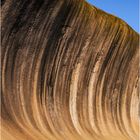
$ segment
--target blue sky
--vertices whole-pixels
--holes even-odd
[[[135,31],[140,32],[139,27],[139,0],[88,0],[86,1],[93,5],[101,9],[118,17],[119,17],[129,24]]]

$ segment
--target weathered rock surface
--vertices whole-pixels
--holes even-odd
[[[82,0],[7,0],[2,2],[2,15],[1,19],[2,33],[2,51],[1,55],[2,65],[1,69],[2,75],[1,110],[1,120],[2,126],[1,128],[2,140],[138,140],[138,73],[139,51],[139,35],[128,26],[125,22],[118,18],[108,14],[88,4]]]

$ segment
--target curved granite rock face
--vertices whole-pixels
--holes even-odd
[[[2,65],[1,69],[2,75],[1,110],[1,128],[2,140],[138,140],[138,106],[139,102],[138,95],[138,77],[139,45],[139,35],[128,26],[125,22],[94,7],[81,0],[7,0],[2,2],[2,15],[1,19],[2,27],[2,51],[1,55]]]

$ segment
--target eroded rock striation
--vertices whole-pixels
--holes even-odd
[[[2,90],[1,95],[1,130],[2,140],[138,140],[138,106],[139,102],[138,93],[138,73],[139,51],[139,35],[124,22],[120,19],[104,12],[90,5],[82,0],[6,0],[1,2],[2,6],[1,28],[2,32],[1,63]]]

